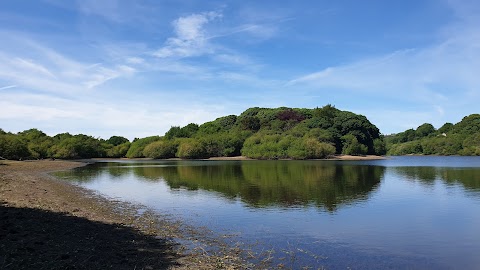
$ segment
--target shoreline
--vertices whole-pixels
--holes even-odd
[[[247,264],[241,257],[242,252],[225,244],[224,239],[203,228],[194,228],[174,216],[158,214],[143,206],[119,201],[96,194],[92,191],[57,178],[49,174],[56,171],[68,170],[84,166],[89,163],[80,161],[44,160],[40,161],[0,161],[0,249],[0,269],[41,268],[56,269],[74,266],[93,269],[105,268],[126,269],[204,269],[221,268],[244,269]],[[208,247],[213,247],[212,251],[208,251]]]
[[[213,157],[202,159],[187,159],[175,158],[163,159],[141,158],[96,158],[81,160],[79,160],[83,162],[94,161],[124,160],[141,161],[150,161],[154,160],[173,161],[194,161],[198,160],[203,161],[260,161],[265,159],[256,159],[250,158],[243,156],[234,156],[232,157]],[[387,156],[365,155],[361,156],[345,155],[335,155],[331,157],[323,159],[305,159],[304,161],[314,160],[319,161],[352,161],[375,160],[382,160],[390,158]],[[279,160],[294,160],[292,159],[276,159]]]
[[[91,159],[74,161],[58,160],[0,161],[0,239],[0,269],[36,268],[61,269],[81,264],[83,268],[150,269],[252,269],[251,258],[261,258],[262,254],[253,254],[249,247],[230,246],[228,236],[220,235],[205,228],[194,228],[175,216],[156,213],[141,205],[120,201],[97,194],[93,191],[57,178],[50,174],[57,171],[71,170],[102,160],[119,160],[117,159]],[[387,157],[371,156],[348,156],[340,155],[325,160],[329,161],[370,160],[384,159]],[[256,160],[240,156],[238,157],[221,157],[206,159],[214,161],[231,160]],[[106,246],[100,253],[97,246]],[[267,261],[263,268],[271,268]],[[127,160],[152,160],[150,159],[123,159]],[[125,262],[125,257],[131,258]]]

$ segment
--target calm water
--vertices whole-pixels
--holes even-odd
[[[480,269],[480,157],[395,157],[387,160],[346,162],[332,161],[156,161],[142,162],[134,161],[102,162],[67,172],[61,172],[60,176],[107,196],[145,205],[162,213],[174,213],[195,226],[205,226],[219,233],[234,234],[237,241],[247,244],[257,243],[257,251],[274,248],[276,263],[283,263],[292,269],[304,266],[323,266],[329,269],[454,269]]]

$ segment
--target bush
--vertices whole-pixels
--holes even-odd
[[[129,140],[127,138],[119,136],[111,136],[107,141],[106,139],[106,143],[110,144],[114,146],[117,146],[129,142]]]
[[[282,139],[282,136],[278,134],[273,134],[257,133],[252,136],[246,140],[242,149],[242,155],[252,158],[259,159],[271,159],[288,158],[287,150],[290,145],[292,136],[287,136]]]
[[[30,153],[26,142],[21,140],[21,139],[14,135],[0,135],[0,156],[6,159],[18,160],[23,159],[30,157],[31,153]]]
[[[49,151],[49,155],[56,158],[67,159],[80,158],[84,158],[103,157],[106,155],[105,150],[100,141],[93,137],[82,134],[71,136],[72,137],[67,136],[62,139],[56,144],[51,147]]]
[[[151,143],[144,148],[143,153],[145,157],[157,159],[161,159],[174,158],[177,151],[178,145],[175,141],[170,140],[166,140],[164,141],[158,141]]]
[[[114,146],[107,150],[107,157],[114,158],[118,158],[125,157],[130,147],[131,143],[127,141],[121,144]]]
[[[343,145],[342,154],[349,155],[363,155],[367,154],[368,150],[367,146],[362,144],[358,142],[357,138],[353,135],[349,134],[342,137]]]
[[[319,141],[314,138],[310,138],[301,138],[293,140],[289,147],[287,152],[289,157],[293,159],[319,159],[326,158],[330,156],[335,154],[335,147],[328,143],[324,143]]]
[[[377,155],[385,155],[386,153],[387,152],[385,143],[383,139],[376,139],[373,141],[374,153]]]
[[[178,149],[176,155],[177,157],[185,159],[191,159],[204,158],[208,156],[207,154],[204,146],[199,140],[195,139],[184,139],[180,141]]]
[[[135,140],[130,146],[130,147],[126,155],[127,158],[135,158],[146,157],[143,153],[144,148],[149,144],[153,142],[157,141],[161,139],[159,136],[150,136],[152,137],[148,137],[140,139]]]

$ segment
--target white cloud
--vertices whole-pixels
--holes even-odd
[[[46,68],[41,65],[36,63],[32,60],[19,58],[16,58],[11,61],[11,65],[12,64],[19,67],[20,68],[47,76],[55,79],[56,77]]]
[[[170,38],[165,42],[165,46],[156,51],[154,55],[161,58],[174,57],[191,57],[214,53],[213,45],[209,43],[209,37],[205,29],[206,24],[211,21],[222,16],[220,13],[214,12],[205,12],[207,13],[194,14],[184,17],[179,18],[172,23],[175,32],[175,36]]]
[[[344,64],[328,67],[318,71],[303,75],[289,81],[286,85],[288,89],[306,89],[305,92],[312,95],[326,96],[338,103],[355,108],[355,112],[369,109],[367,115],[384,133],[398,132],[407,128],[414,128],[423,123],[429,122],[438,127],[447,122],[459,122],[463,116],[477,112],[480,99],[480,77],[477,73],[480,68],[480,31],[477,24],[472,22],[471,16],[466,16],[464,20],[460,19],[439,30],[436,42],[424,47],[400,50],[388,54],[375,56]],[[463,8],[456,14],[463,14],[469,9]]]
[[[237,32],[244,32],[248,33],[254,37],[258,39],[263,40],[269,39],[275,36],[278,32],[278,26],[273,24],[247,24],[238,28]]]
[[[50,135],[54,135],[61,132],[80,133],[107,138],[113,135],[121,135],[130,138],[157,135],[163,135],[170,127],[179,125],[183,126],[189,123],[203,123],[225,114],[222,107],[197,104],[196,101],[181,99],[177,100],[172,97],[161,98],[153,105],[148,103],[149,97],[143,99],[138,97],[134,100],[118,100],[110,103],[95,97],[81,97],[70,99],[48,96],[41,94],[15,93],[0,93],[0,119],[2,123],[2,128],[9,131],[17,132],[32,128],[32,121],[34,121],[34,126]]]
[[[141,64],[145,63],[145,59],[138,57],[128,57],[126,60],[127,63],[130,64]]]
[[[10,85],[6,86],[0,87],[0,91],[3,90],[5,90],[17,87],[17,85]]]
[[[248,66],[254,65],[253,62],[248,57],[237,54],[223,53],[221,53],[216,55],[215,54],[214,58],[216,61],[228,64],[232,64],[242,66],[250,65]]]
[[[0,53],[0,78],[9,83],[17,85],[20,87],[35,90],[54,93],[69,94],[73,94],[97,87],[110,80],[122,77],[130,77],[138,70],[127,63],[131,62],[140,63],[142,58],[133,57],[120,59],[118,63],[84,63],[74,60],[59,53],[53,49],[42,45],[35,41],[23,37],[17,33],[14,40],[19,44],[26,49],[18,51],[16,47],[0,46],[2,50]],[[0,38],[11,35],[11,33],[0,32]],[[35,55],[35,59],[31,58]]]
[[[424,48],[399,51],[386,55],[363,60],[344,65],[327,68],[317,72],[307,74],[290,81],[288,85],[304,85],[320,91],[327,89],[342,89],[354,92],[361,92],[366,94],[397,95],[399,99],[416,99],[427,103],[448,102],[451,94],[464,95],[470,92],[479,92],[480,78],[477,74],[477,70],[480,70],[480,32],[476,30],[465,30],[453,33],[443,42]]]
[[[117,78],[121,76],[130,76],[136,72],[134,68],[124,65],[120,65],[113,68],[107,68],[100,66],[96,67],[94,72],[89,76],[89,80],[83,84],[89,89],[91,89],[104,83],[110,80]]]

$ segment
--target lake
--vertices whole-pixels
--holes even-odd
[[[220,234],[231,234],[235,241],[250,245],[259,252],[269,250],[273,258],[273,265],[281,263],[295,270],[304,266],[321,267],[328,269],[385,269],[480,269],[480,157],[451,157],[407,156],[371,161],[143,161],[120,160],[113,162],[100,162],[67,172],[62,172],[57,175],[108,197],[144,205],[160,213],[170,213],[178,216],[193,226],[204,226]]]

